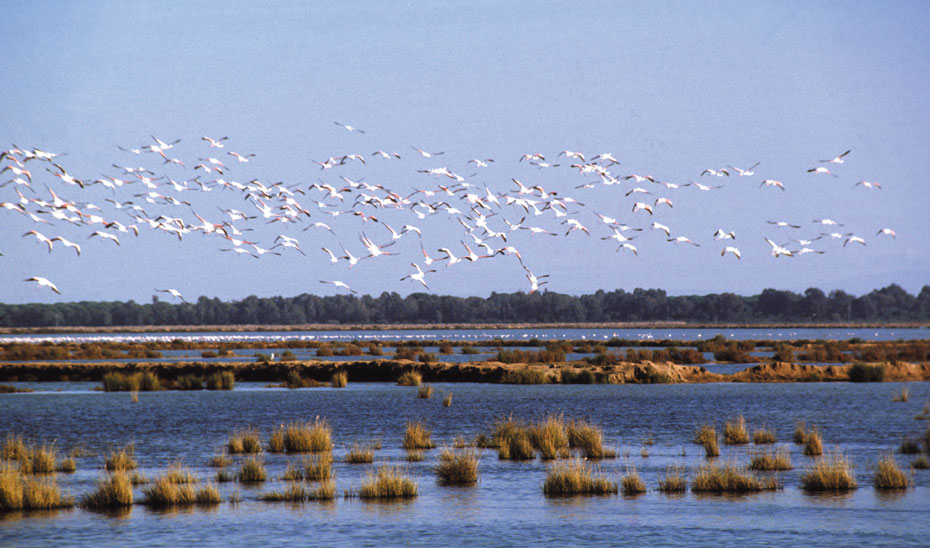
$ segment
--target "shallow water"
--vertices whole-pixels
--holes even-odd
[[[370,330],[215,332],[117,333],[31,334],[0,334],[0,342],[30,342],[53,341],[87,342],[108,341],[133,342],[185,340],[223,342],[227,341],[282,340],[344,341],[421,340],[479,341],[498,339],[507,341],[536,339],[543,340],[584,340],[603,341],[613,338],[632,340],[672,340],[687,341],[711,338],[720,334],[731,340],[784,340],[805,339],[844,340],[859,338],[868,341],[912,340],[930,338],[930,330],[924,327],[912,328],[854,328],[848,327],[812,328],[781,327],[775,328],[647,328],[621,329],[606,328],[594,329],[558,328],[526,329],[402,329]]]
[[[375,461],[402,465],[419,480],[420,497],[405,502],[375,503],[340,498],[330,503],[289,504],[257,501],[259,493],[284,488],[285,482],[274,479],[259,487],[220,484],[224,500],[238,489],[243,502],[204,509],[158,512],[139,506],[118,517],[76,509],[43,514],[11,514],[0,518],[0,545],[154,545],[305,544],[347,546],[416,545],[540,545],[563,546],[673,544],[689,546],[799,544],[821,546],[922,545],[930,535],[930,471],[915,471],[912,490],[888,496],[870,486],[876,461],[897,448],[904,437],[924,433],[928,422],[913,419],[930,398],[930,383],[907,383],[911,397],[908,403],[892,403],[903,383],[853,384],[849,383],[660,385],[536,385],[434,384],[437,393],[429,400],[416,399],[416,388],[351,382],[345,389],[270,389],[259,383],[238,383],[234,392],[140,392],[138,403],[132,403],[129,394],[93,392],[95,383],[15,383],[38,390],[32,393],[0,395],[0,437],[14,431],[36,441],[54,441],[63,452],[79,445],[97,455],[77,458],[78,473],[57,475],[62,490],[77,497],[92,490],[107,450],[134,441],[137,463],[150,479],[180,460],[205,482],[216,473],[205,462],[220,452],[230,432],[250,425],[261,429],[263,441],[280,423],[324,417],[333,425],[336,480],[339,491],[359,486],[370,466],[338,463],[351,444],[382,440]],[[455,437],[489,433],[495,419],[506,414],[533,421],[551,413],[587,419],[603,427],[606,444],[618,450],[619,458],[598,463],[601,472],[617,482],[631,464],[651,491],[637,498],[618,496],[551,499],[541,493],[548,463],[499,461],[495,450],[484,450],[479,466],[480,483],[472,487],[438,486],[433,472],[439,449],[426,451],[426,461],[406,464],[401,444],[406,420],[425,420],[437,445],[451,444]],[[668,465],[686,465],[691,471],[705,461],[702,448],[690,442],[696,428],[708,421],[722,433],[724,420],[742,414],[752,429],[766,424],[790,450],[795,469],[778,475],[785,485],[782,491],[734,497],[659,494],[655,490]],[[809,495],[800,490],[800,477],[814,462],[789,440],[798,418],[821,429],[826,450],[838,449],[852,460],[860,489],[843,495]],[[264,454],[270,479],[280,477],[288,462],[300,461],[301,456]],[[720,461],[747,464],[754,446],[722,446]],[[442,394],[453,392],[452,407],[442,407]],[[914,456],[895,455],[904,470]]]

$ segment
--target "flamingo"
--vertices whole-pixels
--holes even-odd
[[[452,252],[449,248],[439,248],[438,251],[447,255],[447,257],[437,260],[444,260],[448,259],[449,262],[446,265],[447,268],[452,265],[464,259],[460,258],[457,258]]]
[[[776,226],[780,228],[787,228],[785,227],[796,229],[802,228],[798,225],[793,225],[785,221],[767,221],[768,224],[771,224]]]
[[[545,161],[545,157],[540,153],[528,153],[522,155],[518,162],[525,160]]]
[[[754,170],[762,161],[756,163],[747,169],[744,170],[737,167],[731,166],[727,166],[729,167],[738,173],[739,176],[750,176],[754,175]]]
[[[845,163],[844,157],[850,153],[851,148],[843,153],[831,159],[827,160],[819,160],[823,163],[828,163],[841,164]]]
[[[106,232],[100,231],[96,231],[89,236],[88,239],[93,238],[91,237],[98,236],[107,239],[111,240],[119,246],[120,244],[117,236]]]
[[[249,162],[249,158],[257,156],[253,153],[245,154],[245,155],[235,152],[227,152],[228,155],[232,156],[237,159],[239,163],[245,163]]]
[[[893,229],[889,228],[883,228],[878,231],[876,235],[888,235],[892,237],[892,238],[896,238],[896,233]]]
[[[401,278],[400,281],[403,281],[409,278],[419,282],[425,287],[429,290],[429,287],[425,281],[424,277],[426,273],[436,272],[436,270],[434,269],[423,271],[419,265],[415,263],[409,263],[418,271],[414,274],[410,274]]]
[[[636,255],[638,256],[638,251],[636,247],[631,244],[627,243],[622,243],[617,249],[616,251],[618,252],[622,249],[627,249],[631,251]]]
[[[841,223],[837,223],[839,222],[826,218],[828,219],[813,220],[812,222],[818,223],[823,225],[826,226],[845,226]]]
[[[778,187],[783,191],[785,190],[784,186],[782,182],[777,180],[766,179],[760,184],[760,188],[763,186],[767,186]]]
[[[729,176],[729,173],[726,168],[723,168],[718,170],[707,168],[701,174],[701,176],[708,174],[714,176],[720,177],[725,176]]]
[[[599,161],[609,162],[609,166],[610,165],[620,164],[620,162],[614,158],[614,156],[610,153],[603,153],[593,157],[591,160],[592,162]]]
[[[647,212],[651,215],[653,214],[653,207],[648,204],[641,202],[636,202],[633,207],[632,210],[634,213],[639,210],[643,210]]]
[[[49,288],[57,294],[62,294],[57,288],[54,283],[43,277],[34,276],[26,279],[23,281],[29,281],[36,282],[40,286],[44,286]]]
[[[27,236],[32,235],[40,242],[47,244],[49,253],[51,253],[53,248],[53,239],[50,239],[44,235],[40,233],[35,230],[31,230],[23,235],[23,238]]]
[[[81,254],[81,247],[77,244],[70,241],[60,236],[56,236],[55,238],[52,238],[52,241],[60,241],[63,246],[74,248],[78,256],[82,255]]]
[[[764,238],[767,243],[772,247],[770,253],[773,257],[777,258],[781,255],[792,256],[792,252],[786,248],[775,243],[768,238]]]
[[[202,136],[201,140],[208,142],[211,148],[224,148],[222,142],[228,140],[228,136],[225,136],[218,139],[214,139],[207,136]]]
[[[334,264],[338,263],[338,258],[336,257],[332,251],[325,247],[320,248],[330,256],[330,262]]]
[[[880,183],[862,180],[857,183],[853,186],[862,186],[867,189],[875,188],[881,190],[882,186]]]
[[[721,251],[721,256],[724,256],[726,253],[730,253],[734,255],[738,260],[741,259],[741,254],[739,249],[735,247],[731,246],[727,246]]]
[[[727,232],[722,229],[717,229],[713,236],[716,239],[735,239],[735,232],[731,231]]]
[[[660,230],[666,233],[667,237],[670,237],[670,228],[666,225],[655,222],[651,223],[651,228],[656,230]]]
[[[388,159],[392,158],[401,159],[401,156],[396,152],[386,152],[382,150],[378,150],[374,152],[373,151],[372,155],[379,156],[383,158]]]
[[[832,173],[827,167],[819,166],[814,168],[807,170],[808,173],[823,174],[828,174],[834,177],[837,177],[837,175]]]
[[[444,154],[444,152],[438,152],[430,153],[416,147],[410,147],[412,148],[425,158],[431,158],[432,156],[436,156]]]
[[[344,288],[354,294],[357,294],[357,292],[349,287],[348,285],[341,281],[335,280],[328,281],[326,280],[320,280],[321,283],[327,283],[332,284],[338,287]]]
[[[671,238],[667,239],[668,242],[672,242],[676,244],[686,243],[697,247],[701,245],[692,241],[685,236],[680,236],[673,239]]]
[[[351,132],[357,132],[363,134],[367,133],[365,131],[354,127],[349,125],[343,124],[339,122],[334,122],[335,124],[336,125],[341,127],[345,129],[346,131]]]
[[[525,273],[526,277],[531,284],[531,288],[528,294],[533,294],[538,290],[541,285],[546,285],[547,281],[542,282],[538,281],[543,278],[547,278],[549,277],[548,273],[547,275],[535,276],[529,269],[524,266]]]
[[[672,208],[674,207],[670,199],[663,197],[661,197],[656,199],[654,203],[654,207],[658,207],[659,203],[665,204]]]
[[[177,298],[183,302],[189,304],[183,297],[179,291],[175,289],[157,289],[156,287],[155,291],[160,292],[168,293]]]
[[[867,245],[864,239],[860,237],[852,235],[851,234],[844,242],[844,247],[850,242],[854,243],[858,243],[864,246],[866,246]]]
[[[802,247],[802,249],[801,249],[795,253],[795,256],[800,256],[806,254],[814,253],[815,254],[824,254],[824,251],[820,251],[807,247]]]

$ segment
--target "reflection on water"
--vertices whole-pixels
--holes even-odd
[[[171,510],[129,509],[115,515],[82,510],[8,514],[0,518],[0,545],[150,545],[154,539],[165,545],[262,545],[284,543],[347,546],[374,545],[641,545],[645,544],[716,545],[921,545],[930,535],[926,511],[930,504],[930,471],[916,471],[908,491],[889,493],[874,491],[871,481],[876,461],[898,447],[903,438],[924,433],[927,423],[912,419],[930,397],[930,383],[911,382],[909,403],[891,402],[900,384],[862,383],[655,385],[551,385],[525,386],[434,383],[434,389],[455,392],[452,407],[443,407],[440,399],[417,400],[416,388],[352,382],[344,389],[269,389],[262,383],[238,383],[232,392],[145,392],[134,405],[126,394],[90,392],[95,383],[50,383],[48,391],[0,396],[0,440],[10,431],[36,441],[54,441],[62,454],[83,446],[75,474],[57,475],[61,491],[77,498],[95,488],[106,452],[133,441],[140,470],[152,480],[179,460],[205,483],[217,472],[205,464],[221,451],[230,433],[247,425],[261,430],[263,442],[277,425],[322,416],[332,425],[337,493],[359,487],[366,473],[382,462],[403,467],[419,482],[419,498],[394,502],[374,502],[338,496],[334,502],[268,503],[258,500],[263,493],[284,489],[284,469],[304,456],[263,453],[269,480],[259,485],[218,484],[224,502],[239,494],[241,503]],[[650,490],[641,496],[547,498],[541,492],[549,463],[501,461],[495,450],[482,450],[477,485],[450,488],[435,482],[439,449],[426,450],[424,462],[406,463],[402,442],[405,421],[424,420],[437,446],[450,445],[459,434],[470,440],[480,433],[489,434],[495,420],[504,415],[535,421],[552,413],[588,420],[602,427],[605,446],[617,450],[619,457],[596,462],[600,472],[618,483],[632,464]],[[750,430],[765,424],[789,452],[795,469],[778,475],[784,490],[737,496],[658,493],[656,487],[670,466],[685,466],[688,480],[705,460],[703,449],[692,443],[695,430],[703,423],[715,424],[720,434],[724,421],[743,414]],[[852,461],[860,489],[842,494],[808,494],[800,489],[800,478],[814,464],[791,439],[798,418],[819,429],[827,449],[837,448]],[[343,460],[348,448],[381,438],[374,465],[348,465]],[[746,465],[755,446],[721,446],[721,461]],[[244,457],[235,456],[228,470],[235,475]],[[135,488],[136,501],[143,499],[142,487]],[[895,455],[902,468],[911,460]]]

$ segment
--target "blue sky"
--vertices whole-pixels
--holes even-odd
[[[218,250],[232,247],[223,237],[192,232],[179,239],[142,225],[139,237],[119,233],[121,245],[88,236],[101,225],[37,224],[21,213],[0,208],[2,303],[150,299],[156,288],[177,288],[188,300],[343,292],[319,280],[342,280],[360,293],[423,291],[414,280],[399,281],[422,261],[420,242],[435,259],[441,246],[463,253],[462,241],[473,242],[453,215],[442,212],[420,221],[410,209],[360,208],[396,228],[412,223],[423,230],[422,241],[410,232],[388,249],[395,255],[332,265],[320,247],[363,255],[362,232],[381,245],[391,240],[385,227],[345,214],[333,218],[311,203],[319,199],[348,212],[357,191],[340,204],[309,188],[312,183],[344,184],[339,176],[381,185],[403,196],[456,181],[417,172],[446,166],[483,192],[516,194],[512,178],[579,200],[564,218],[529,213],[526,224],[557,232],[556,238],[517,229],[508,239],[535,275],[549,274],[547,290],[573,294],[640,287],[665,289],[671,294],[756,293],[767,287],[800,291],[811,286],[860,293],[895,282],[913,293],[930,281],[930,201],[923,162],[930,152],[927,11],[923,3],[594,2],[570,8],[563,3],[358,3],[257,5],[253,2],[129,3],[30,2],[8,5],[1,23],[0,147],[37,148],[64,154],[58,162],[79,180],[121,175],[111,164],[142,166],[177,181],[217,178],[193,169],[199,158],[216,157],[230,165],[225,181],[284,182],[312,215],[298,223],[235,222],[246,238],[270,249],[279,234],[298,238],[306,257],[290,249],[256,259]],[[149,191],[138,182],[113,192],[98,184],[82,189],[61,183],[40,161],[30,161],[34,192],[13,183],[0,188],[0,202],[18,202],[17,187],[26,198],[51,199],[45,185],[72,202],[97,205],[104,219],[135,222],[104,199],[144,204],[150,216],[169,215],[197,224],[196,213],[216,224],[228,219],[217,207],[257,211],[238,191],[176,192],[166,185],[157,192],[191,202],[192,206],[148,205],[133,195]],[[426,277],[431,293],[482,296],[530,289],[524,270],[512,255],[438,268]],[[566,149],[592,156],[610,151],[622,164],[609,167],[611,175],[650,174],[659,181],[725,185],[709,192],[627,180],[617,185],[574,188],[599,178],[579,174],[559,152]],[[824,253],[772,258],[765,237],[799,250],[793,241],[835,231],[861,236],[867,246],[824,238],[808,246]],[[617,252],[595,211],[646,230],[626,233],[640,253]],[[150,135],[179,143],[166,153],[185,162],[186,170],[150,153],[136,155],[119,150],[154,143]],[[30,230],[79,242],[82,256],[56,243],[52,251],[25,233]],[[704,168],[747,167],[761,161],[753,177],[701,177]],[[487,222],[498,231],[525,215],[517,206],[497,208]],[[311,161],[348,154],[364,154],[367,164],[352,162],[324,171]],[[701,246],[675,245],[649,226],[655,220]],[[675,207],[655,206],[655,215],[631,211],[633,202],[670,198]],[[539,152],[559,168],[542,168],[518,161],[522,154]],[[52,279],[61,296],[22,280],[33,275]],[[566,234],[565,218],[575,218],[592,232]],[[200,137],[230,136],[224,149],[211,149]],[[257,154],[249,163],[236,165],[230,151]],[[401,161],[370,156],[377,149],[400,152]],[[717,227],[736,232],[736,241],[713,239]],[[843,165],[818,163],[852,148]],[[739,247],[743,259],[719,255],[727,244]],[[316,221],[329,223],[336,234],[303,227]],[[811,221],[827,218],[846,224],[841,228],[823,227]],[[818,165],[828,166],[838,177],[805,172]],[[768,220],[797,223],[802,229],[776,229]],[[787,190],[759,186],[763,179],[780,180]],[[496,160],[486,169],[467,163],[474,158]],[[881,191],[855,185],[861,180],[881,182]],[[366,134],[342,130],[334,121],[360,127]],[[445,154],[426,159],[413,146]],[[897,231],[894,239],[875,233],[886,226]],[[636,186],[653,194],[624,196]],[[48,218],[33,201],[25,209]],[[452,204],[468,213],[458,193]]]

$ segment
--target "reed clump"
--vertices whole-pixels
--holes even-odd
[[[687,489],[687,482],[685,478],[685,469],[681,466],[676,466],[668,465],[666,471],[664,478],[659,481],[659,491],[665,493],[684,493]]]
[[[878,462],[875,475],[873,479],[873,484],[876,489],[887,490],[901,490],[909,488],[909,481],[907,475],[900,468],[892,455],[887,455]]]
[[[143,493],[145,497],[142,503],[146,505],[158,507],[191,505],[195,502],[196,496],[193,484],[189,483],[176,483],[170,475],[164,475],[157,478],[152,486],[143,489]]]
[[[408,477],[403,470],[385,465],[379,467],[376,472],[369,472],[363,480],[357,495],[364,499],[378,499],[409,498],[418,496],[418,485],[416,481]]]
[[[417,393],[417,399],[431,399],[433,392],[433,387],[429,385],[419,385]]]
[[[742,468],[730,463],[722,465],[708,464],[701,465],[692,481],[691,492],[728,493],[737,493],[756,492],[764,490],[775,490],[781,487],[774,478],[760,479],[748,473]]]
[[[219,468],[223,468],[232,464],[232,459],[225,455],[215,455],[208,460],[207,466]]]
[[[374,450],[368,446],[362,446],[357,443],[355,443],[352,448],[347,451],[345,457],[345,462],[353,464],[365,464],[373,462]]]
[[[28,455],[28,446],[23,440],[21,436],[10,433],[8,433],[0,450],[0,457],[4,460],[20,460]]]
[[[226,445],[227,452],[230,454],[256,454],[261,452],[262,448],[260,440],[260,432],[256,429],[249,428],[234,432],[229,438]]]
[[[229,371],[222,371],[213,373],[207,376],[205,380],[205,385],[207,390],[233,390],[235,382],[235,377],[233,372]]]
[[[403,444],[404,449],[410,450],[429,449],[434,447],[431,438],[431,432],[424,423],[417,421],[411,421],[406,424],[406,427]]]
[[[423,450],[408,450],[406,453],[405,460],[408,462],[420,462],[425,460],[425,456]]]
[[[849,461],[840,453],[836,453],[831,456],[818,459],[813,468],[801,477],[802,488],[808,491],[843,491],[855,489],[858,487]]]
[[[795,424],[795,428],[793,433],[793,437],[794,443],[799,444],[806,444],[808,432],[804,421],[797,421]]]
[[[444,398],[443,399],[443,406],[446,407],[451,407],[453,398],[453,393],[449,392],[451,393],[446,394]]]
[[[548,496],[597,495],[617,494],[619,486],[598,473],[595,473],[589,464],[579,459],[557,461],[549,467],[543,487],[544,494]]]
[[[705,424],[700,427],[695,436],[695,443],[701,445],[706,445],[710,440],[717,441],[717,435],[714,426],[709,424]]]
[[[909,401],[909,388],[906,386],[904,386],[899,393],[892,398],[892,402],[896,402],[905,403]]]
[[[570,446],[579,450],[584,458],[595,459],[615,458],[617,453],[613,450],[603,448],[603,433],[599,427],[583,420],[571,420],[567,425],[566,430]]]
[[[336,388],[342,388],[346,387],[348,380],[348,376],[347,372],[343,371],[338,372],[334,373],[331,379],[331,387]]]
[[[198,478],[191,472],[189,468],[184,467],[180,464],[176,464],[170,468],[162,477],[167,479],[176,484],[195,484],[199,482]]]
[[[628,469],[627,474],[621,479],[622,492],[624,496],[635,496],[646,492],[646,488],[645,484],[634,467],[630,466]]]
[[[0,463],[0,513],[16,510],[50,509],[71,507],[74,503],[73,499],[61,496],[56,482],[53,478],[37,479],[29,478],[9,463]]]
[[[267,479],[267,474],[262,460],[258,458],[253,457],[247,459],[242,462],[238,475],[238,479],[240,483],[258,483],[263,482]]]
[[[397,384],[401,386],[419,386],[422,381],[422,375],[415,371],[407,371],[402,374],[398,379]]]
[[[915,469],[922,469],[920,470],[930,469],[930,459],[927,458],[927,456],[922,455],[916,459],[911,463],[911,467]]]
[[[69,457],[60,461],[57,466],[56,471],[64,473],[74,473],[76,470],[76,462],[74,458]]]
[[[440,483],[445,484],[472,484],[477,482],[478,476],[478,466],[479,456],[477,452],[474,448],[465,448],[458,450],[454,450],[450,448],[446,448],[440,453],[439,462],[435,469]]]
[[[724,443],[728,445],[740,445],[749,443],[749,437],[744,417],[740,415],[735,421],[726,421],[724,431]]]
[[[110,471],[125,471],[134,470],[137,466],[134,458],[134,444],[129,444],[123,448],[112,452],[105,458],[105,470]]]
[[[333,463],[333,458],[331,453],[320,453],[306,459],[302,462],[303,470],[303,479],[310,481],[325,481],[333,477],[332,465]]]
[[[772,444],[776,443],[776,436],[774,431],[765,427],[761,427],[753,432],[753,443],[757,445]]]
[[[529,429],[530,439],[535,449],[539,451],[541,458],[548,460],[559,458],[568,458],[570,454],[569,440],[564,419],[562,416],[549,415],[546,419],[533,425]]]
[[[212,505],[219,504],[222,500],[218,489],[216,485],[211,483],[203,486],[196,491],[194,503],[198,505]]]
[[[317,417],[312,423],[293,422],[285,426],[283,430],[283,443],[285,451],[291,453],[331,451],[332,447],[332,428],[325,419]]]
[[[95,491],[84,496],[81,500],[81,506],[93,510],[109,509],[129,506],[133,505],[133,485],[127,472],[123,471],[118,471],[99,480]]]
[[[294,483],[290,485],[284,490],[265,493],[260,496],[261,500],[269,502],[301,502],[313,500],[331,500],[335,498],[336,490],[334,480],[326,480],[316,487],[311,489],[305,483]]]
[[[807,434],[805,443],[804,454],[808,456],[818,456],[823,454],[822,441],[821,435],[817,429],[812,429]]]
[[[162,384],[160,378],[154,373],[150,371],[146,371],[129,374],[125,373],[113,372],[105,374],[102,379],[103,388],[105,392],[122,391],[136,392],[141,391],[155,391],[162,390]]]
[[[793,469],[793,467],[787,447],[782,447],[774,451],[767,450],[753,454],[750,461],[749,469],[756,471],[784,471]]]

